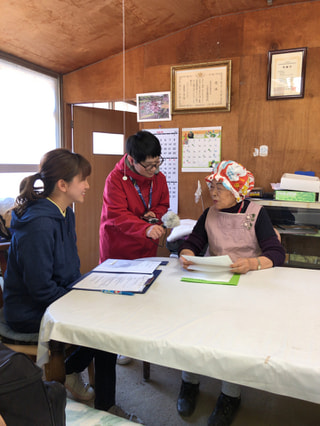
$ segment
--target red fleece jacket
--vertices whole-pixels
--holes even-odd
[[[156,256],[158,240],[152,240],[146,237],[146,229],[151,225],[140,218],[145,214],[145,208],[141,199],[130,178],[130,176],[136,181],[140,189],[144,199],[148,206],[151,182],[153,182],[151,211],[155,213],[156,217],[159,219],[166,213],[169,207],[169,194],[165,176],[160,172],[151,178],[144,177],[131,170],[126,166],[126,173],[124,173],[125,156],[116,165],[112,172],[107,177],[104,190],[99,234],[100,238],[100,262],[110,258],[134,259],[143,257]],[[123,178],[124,174],[128,177],[125,181]]]

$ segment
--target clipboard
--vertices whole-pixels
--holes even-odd
[[[163,270],[156,270],[151,274],[147,275],[139,274],[123,274],[125,273],[115,274],[107,272],[97,272],[91,271],[81,277],[70,285],[68,288],[75,290],[94,291],[98,291],[102,292],[106,290],[118,292],[118,290],[121,295],[121,291],[128,292],[136,294],[144,294],[151,286],[156,279],[160,274]],[[116,274],[123,282],[127,278],[132,280],[133,284],[135,280],[139,280],[141,289],[139,290],[135,289],[134,286],[130,286],[130,282],[126,288],[117,288],[116,286],[110,287],[108,278],[112,279]]]

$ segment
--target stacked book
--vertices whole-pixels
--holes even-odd
[[[318,177],[297,174],[293,174],[285,173],[281,179],[280,185],[280,189],[275,191],[275,200],[289,201],[314,202],[319,199],[320,181]]]

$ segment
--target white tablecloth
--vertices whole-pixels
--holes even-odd
[[[241,277],[238,286],[187,283],[179,281],[183,271],[177,259],[170,259],[170,265],[160,267],[163,271],[146,293],[132,296],[115,295],[92,291],[73,290],[50,306],[43,317],[39,341],[38,362],[41,366],[46,361],[47,343],[50,339],[97,348],[169,367],[190,371],[268,391],[320,403],[320,271],[290,268],[276,268],[258,271],[252,271]]]

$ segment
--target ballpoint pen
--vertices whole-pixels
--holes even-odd
[[[114,294],[127,295],[132,296],[136,293],[126,291],[122,291],[110,290],[102,290],[103,293],[108,294]]]

